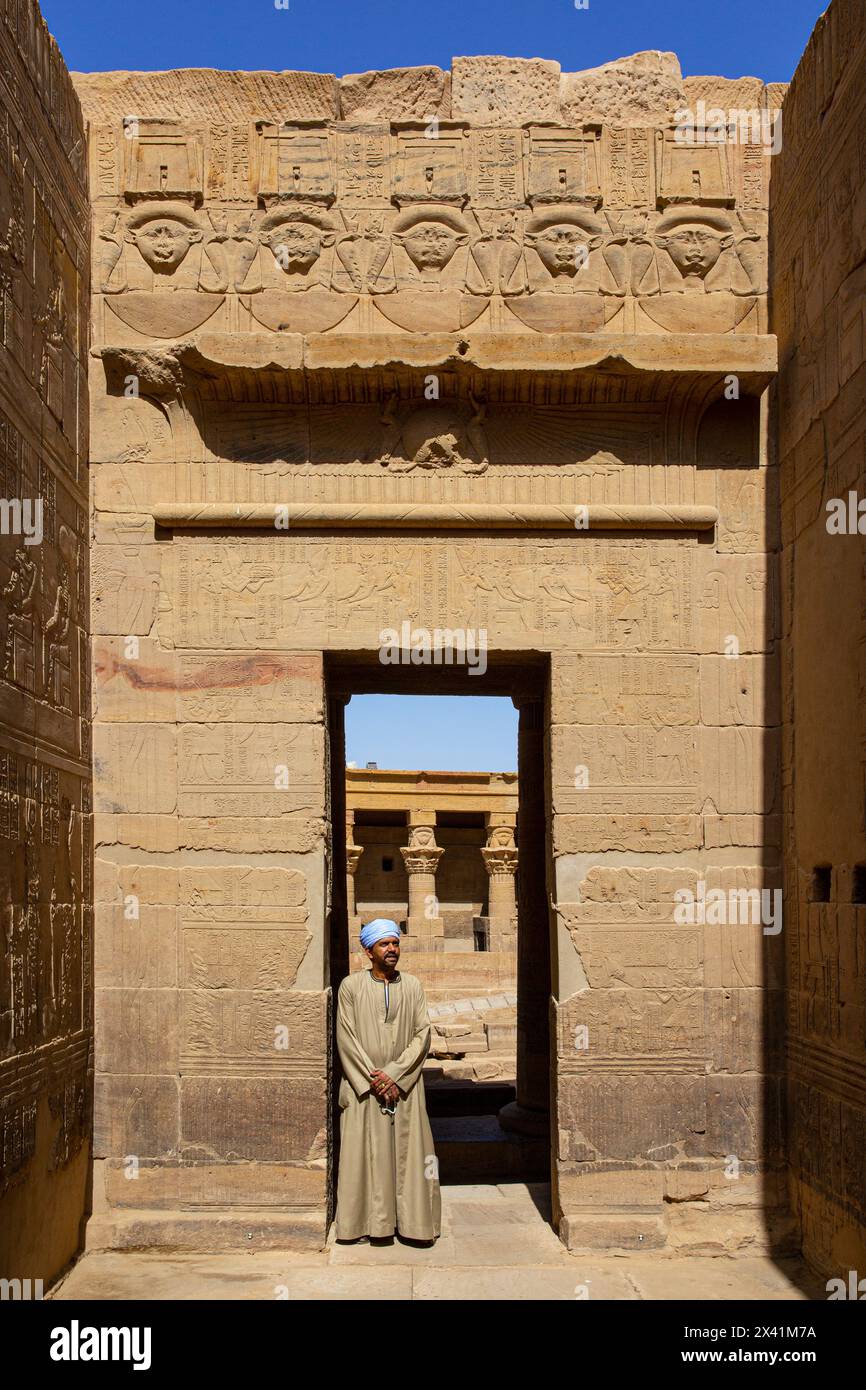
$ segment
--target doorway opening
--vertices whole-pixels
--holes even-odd
[[[426,1099],[442,1183],[550,1182],[550,1114],[552,1059],[549,1014],[551,990],[549,665],[546,654],[488,655],[487,671],[470,679],[460,668],[383,666],[374,654],[326,655],[331,837],[328,935],[332,992],[348,972],[370,967],[358,939],[361,925],[377,917],[392,918],[402,929],[400,971],[417,975],[425,989],[431,1024],[431,1049],[423,1072]],[[339,1138],[336,1099],[340,1065],[334,1044],[331,1104],[331,1191],[335,1193]],[[441,709],[447,737],[424,738]]]

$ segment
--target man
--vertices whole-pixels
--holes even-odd
[[[338,990],[337,1044],[344,1074],[338,1095],[341,1114],[341,1151],[337,1194],[336,1239],[391,1238],[396,1231],[404,1239],[431,1242],[441,1234],[441,1202],[437,1164],[426,1108],[422,1068],[430,1047],[431,1033],[424,990],[417,978],[399,972],[400,927],[389,919],[378,919],[364,926],[359,936],[372,968],[347,976]]]

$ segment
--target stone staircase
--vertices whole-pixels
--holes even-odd
[[[517,1024],[517,992],[507,989],[493,993],[444,997],[447,991],[434,991],[435,1000],[428,1005],[432,1031],[431,1050],[424,1069],[425,1089],[441,1182],[470,1183],[518,1181],[548,1181],[550,1164],[548,1140],[527,1139],[502,1129],[497,1113],[515,1099]]]

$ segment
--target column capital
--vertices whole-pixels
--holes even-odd
[[[365,847],[347,843],[346,848],[346,860],[347,872],[354,877],[361,857]]]
[[[488,875],[501,874],[515,875],[517,869],[518,861],[518,851],[516,847],[485,847],[480,850]]]
[[[444,852],[444,848],[433,846],[416,847],[411,846],[399,848],[405,864],[406,870],[409,875],[422,874],[434,874],[440,858]]]

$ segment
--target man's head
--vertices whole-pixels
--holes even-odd
[[[376,919],[363,927],[360,934],[361,944],[372,963],[374,968],[390,970],[398,963],[400,954],[400,927],[390,919]]]

